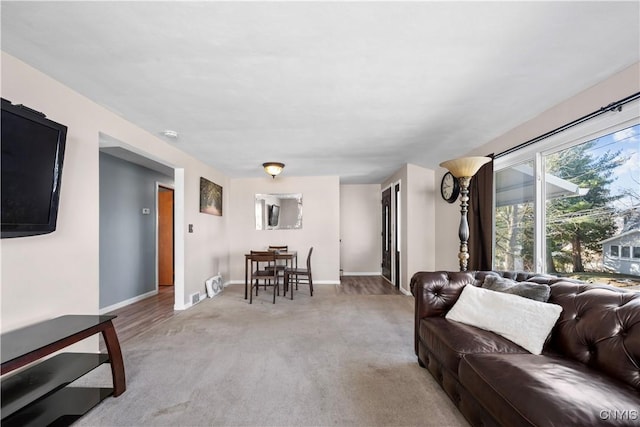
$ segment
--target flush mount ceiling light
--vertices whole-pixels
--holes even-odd
[[[267,162],[262,165],[266,173],[270,175],[275,179],[276,175],[279,175],[282,171],[285,165],[283,163],[275,162]]]

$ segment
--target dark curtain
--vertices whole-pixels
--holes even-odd
[[[493,196],[493,160],[484,165],[472,179],[470,184],[468,221],[469,223],[469,238],[468,245],[469,253],[468,270],[492,270],[492,250]],[[494,155],[492,154],[487,156],[493,159]]]

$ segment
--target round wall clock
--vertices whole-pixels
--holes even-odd
[[[456,201],[459,195],[460,189],[458,179],[453,176],[449,171],[443,177],[441,183],[441,194],[444,200],[448,202],[448,203],[452,203]]]

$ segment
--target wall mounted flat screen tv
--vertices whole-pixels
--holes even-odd
[[[6,238],[30,236],[51,233],[56,229],[67,127],[47,119],[45,115],[21,105],[13,105],[9,100],[1,99],[1,170],[0,195],[1,237]]]
[[[279,214],[280,206],[274,204],[269,206],[269,210],[268,223],[269,226],[277,226],[279,221]]]

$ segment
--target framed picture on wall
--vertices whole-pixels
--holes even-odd
[[[223,192],[223,188],[220,186],[202,177],[200,179],[200,212],[211,215],[222,216],[223,206],[222,208]]]

